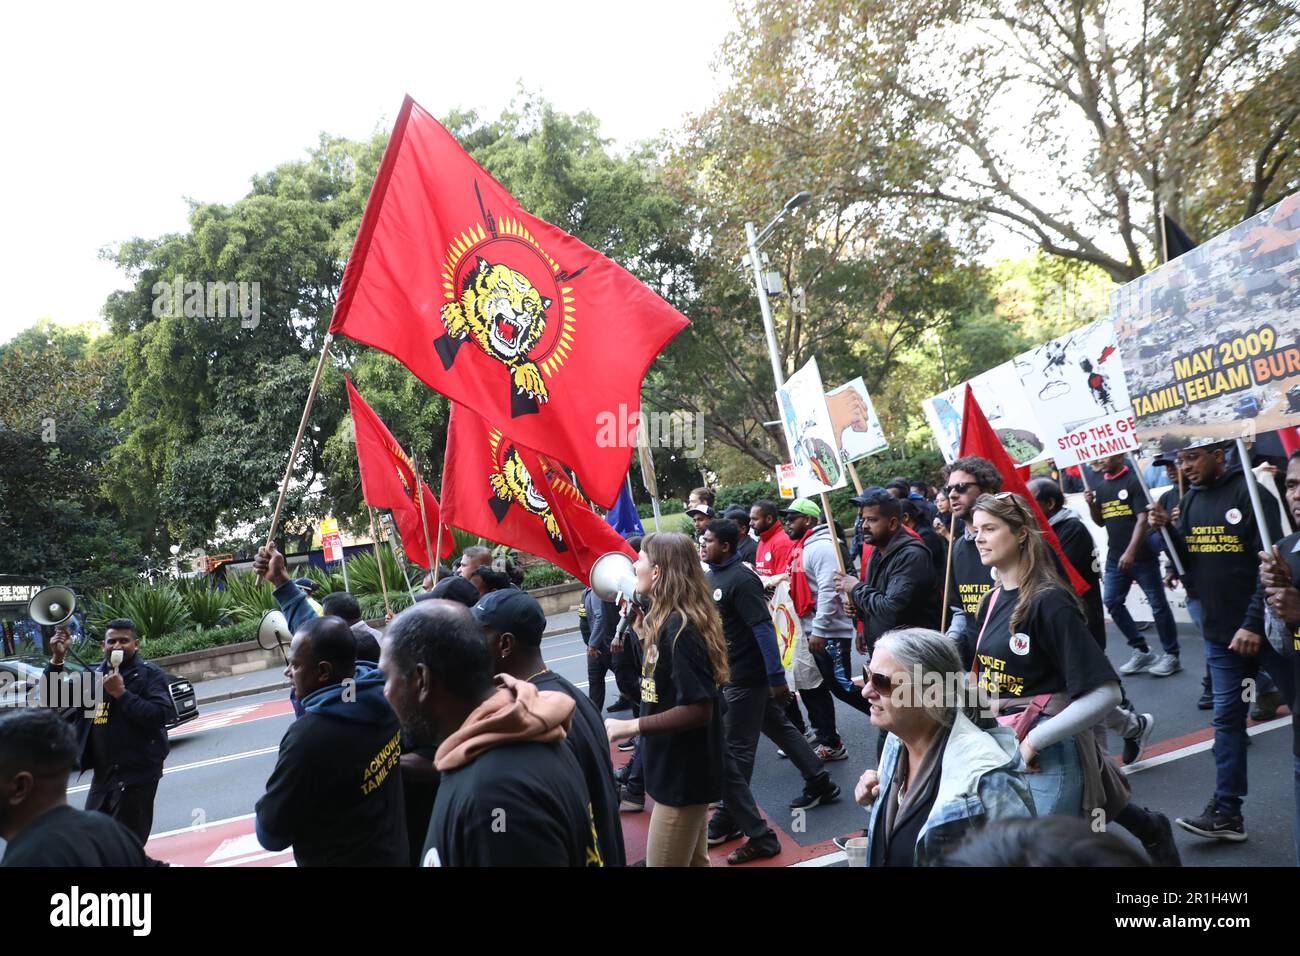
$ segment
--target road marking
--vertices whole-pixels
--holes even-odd
[[[185,724],[181,725],[170,732],[169,737],[174,738],[206,730],[238,725],[264,719],[292,714],[294,710],[291,703],[286,698],[258,703],[241,705],[201,715]]]
[[[1206,728],[1186,736],[1196,741],[1180,748],[1164,752],[1121,768],[1122,772],[1129,775],[1168,763],[1212,749],[1214,741],[1214,728]],[[1292,718],[1288,716],[1260,724],[1249,726],[1246,731],[1248,735],[1255,736],[1292,725]]]
[[[172,767],[165,767],[163,773],[166,775],[194,769],[199,769],[247,758],[279,752],[279,744],[273,746],[245,752],[208,759],[187,764],[183,764]],[[79,793],[88,791],[91,785],[87,784],[73,788],[69,788],[68,793]]]
[[[837,850],[834,852],[807,860],[792,864],[791,867],[824,867],[847,861],[847,856],[844,850]]]

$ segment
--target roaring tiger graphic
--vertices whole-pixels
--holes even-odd
[[[529,471],[515,448],[511,446],[506,449],[500,469],[492,473],[489,480],[496,500],[503,509],[513,502],[517,503],[529,512],[540,517],[547,533],[558,550],[563,551],[565,547],[558,524],[545,497],[534,487]]]
[[[543,403],[548,401],[548,392],[537,365],[527,357],[543,334],[551,299],[540,294],[526,276],[504,265],[490,263],[480,256],[464,278],[459,300],[442,306],[441,315],[449,337],[463,341],[471,336],[480,349],[511,369],[513,383],[518,392]]]

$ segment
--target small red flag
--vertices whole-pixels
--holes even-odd
[[[1047,541],[1056,553],[1076,593],[1083,595],[1090,587],[1066,558],[1056,535],[1034,497],[1029,493],[1024,479],[993,430],[975,398],[968,383],[965,389],[959,456],[974,455],[984,458],[993,464],[1003,479],[1002,490],[1017,493],[1029,504]]]
[[[631,274],[564,231],[534,217],[468,155],[447,130],[408,96],[404,101],[369,198],[341,283],[330,330],[391,353],[431,388],[495,423],[507,437],[575,467],[582,486],[600,506],[613,506],[630,463],[631,443],[617,437],[640,408],[640,385],[652,360],[688,320]]]
[[[368,505],[391,509],[408,559],[422,567],[429,568],[423,519],[412,491],[416,482],[414,464],[375,413],[361,397],[347,376],[345,377],[350,408],[352,414],[363,496]],[[420,481],[429,528],[429,541],[436,543],[436,530],[440,514],[439,504],[426,483]],[[444,534],[440,559],[450,557],[454,543],[451,534]]]
[[[636,556],[621,536],[588,506],[580,492],[548,458],[504,436],[470,409],[453,403],[449,426],[442,488],[443,516],[448,525],[541,557],[588,583],[591,566],[603,553],[620,550],[634,560]]]

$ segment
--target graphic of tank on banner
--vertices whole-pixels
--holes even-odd
[[[1074,331],[1014,358],[1014,362],[1023,391],[1031,402],[1046,439],[1048,453],[1060,469],[1135,450],[1138,444],[1126,381],[1113,323],[1106,318]]]
[[[1184,447],[1252,436],[1300,422],[1300,196],[1296,194],[1113,292],[1112,313],[1139,435],[1144,445],[1154,448]]]
[[[844,487],[847,481],[845,467],[840,458],[817,362],[815,357],[786,380],[785,385],[776,391],[777,403],[795,471],[795,483],[799,495],[807,497]]]
[[[969,380],[974,396],[1009,455],[1016,464],[1023,466],[1051,457],[1044,435],[1044,431],[1022,386],[1014,362],[1009,361]],[[966,382],[923,402],[923,410],[942,454],[949,464],[956,459],[961,437],[961,413]]]
[[[888,443],[863,379],[859,377],[827,393],[825,397],[837,445],[844,461],[856,461],[888,448]]]

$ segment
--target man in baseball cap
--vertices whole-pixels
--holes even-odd
[[[493,674],[507,674],[520,681],[527,681],[546,691],[557,691],[568,695],[577,703],[565,739],[582,770],[588,793],[600,853],[605,866],[624,866],[626,861],[619,812],[619,804],[608,738],[601,715],[589,698],[564,677],[548,668],[539,649],[547,622],[539,601],[524,591],[509,588],[488,592],[470,610],[483,629]]]
[[[695,537],[698,539],[702,535],[708,524],[715,516],[711,505],[701,503],[688,508],[686,514],[693,519],[695,528]]]

